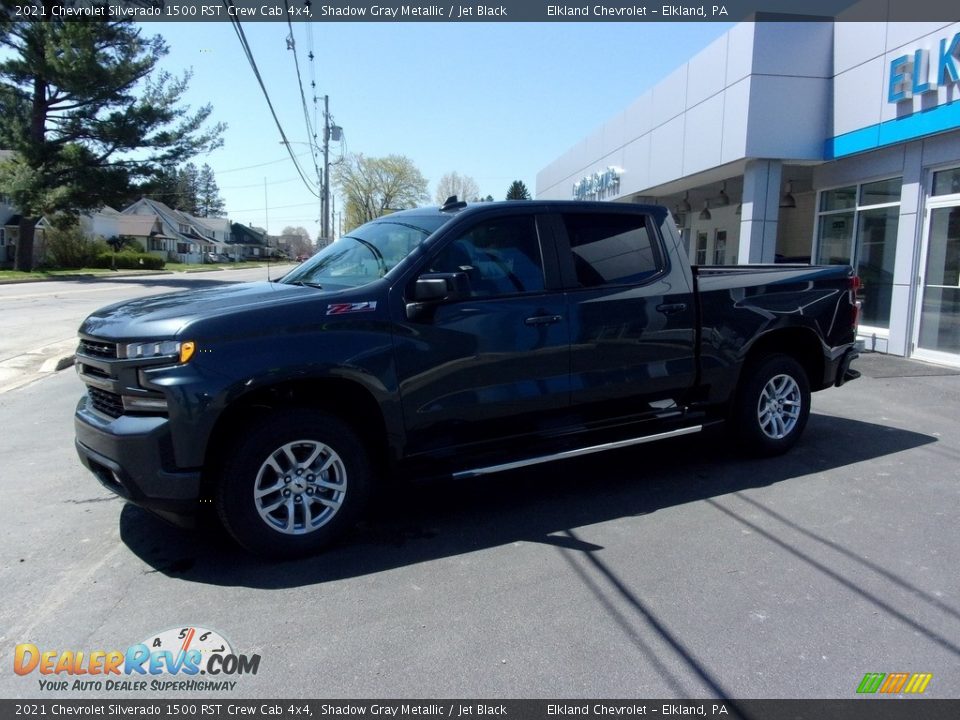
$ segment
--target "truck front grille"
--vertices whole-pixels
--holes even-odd
[[[81,339],[78,348],[78,354],[98,358],[113,359],[117,359],[117,344],[109,342]]]
[[[113,418],[119,418],[123,413],[123,403],[120,395],[88,385],[87,390],[92,404],[95,409],[103,414]]]

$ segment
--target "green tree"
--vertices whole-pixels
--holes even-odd
[[[175,165],[221,145],[224,125],[205,126],[212,110],[208,104],[193,112],[180,104],[191,74],[175,77],[156,68],[168,49],[161,36],[145,37],[133,21],[64,22],[54,18],[54,9],[68,0],[43,0],[45,15],[35,19],[12,21],[8,12],[0,16],[0,118],[0,147],[14,151],[13,159],[0,164],[0,186],[22,213],[15,265],[20,270],[32,270],[35,224],[41,216],[59,212],[73,213],[99,208],[107,201],[125,195],[133,182],[150,177],[159,166]]]
[[[177,172],[176,189],[175,203],[168,203],[173,208],[192,215],[198,215],[199,193],[199,171],[193,163],[188,163]]]
[[[113,236],[106,239],[106,243],[112,249],[111,260],[111,269],[116,271],[116,255],[126,249],[142,249],[136,240],[127,236]]]
[[[222,217],[225,213],[225,204],[220,194],[212,168],[205,162],[199,173],[197,185],[197,214],[201,217]]]
[[[519,180],[513,181],[508,190],[506,197],[507,200],[530,200],[530,195],[528,190],[523,182]]]
[[[427,181],[409,158],[397,155],[391,155],[381,158],[371,158],[359,154],[350,156],[337,166],[335,179],[345,200],[345,228],[352,228],[395,210],[415,207],[427,201]]]

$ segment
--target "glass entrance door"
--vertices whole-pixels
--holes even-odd
[[[960,364],[960,198],[951,192],[945,193],[948,197],[938,197],[937,188],[942,175],[960,175],[959,170],[935,174],[934,192],[929,207],[922,292],[920,298],[919,319],[916,342],[916,356],[953,364]]]

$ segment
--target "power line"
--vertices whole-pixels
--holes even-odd
[[[320,197],[316,189],[303,172],[293,152],[284,130],[280,122],[258,67],[256,63],[241,24],[235,15],[231,12],[230,8],[236,9],[232,0],[223,0],[224,5],[226,6],[230,21],[266,100],[272,116],[280,134],[284,145],[298,173],[309,191],[316,197]]]
[[[263,188],[263,182],[258,182],[258,183],[243,185],[219,187],[218,190],[246,189],[252,187]],[[293,178],[289,178],[267,182],[268,186],[272,186],[296,181],[300,179],[295,177]],[[288,160],[285,157],[283,161]]]
[[[289,161],[287,156],[280,159],[257,164],[224,170],[218,170],[216,174],[222,174],[263,167],[269,165],[281,163]],[[301,157],[307,153],[304,152],[296,157]]]
[[[287,19],[289,34],[287,41],[288,49],[293,52],[298,87],[300,95],[308,141],[313,151],[312,157],[314,162],[314,166],[318,181],[322,185],[325,180],[321,174],[317,162],[316,149],[316,132],[311,123],[305,95],[296,46],[289,5],[288,0],[284,0],[284,4],[287,15]]]
[[[308,203],[303,203],[274,206],[269,206],[269,210],[276,209],[284,209],[298,207],[304,207],[308,206],[312,207],[316,207],[316,202],[310,202]],[[265,209],[261,206],[256,208],[234,209],[228,209],[228,212],[258,212]]]

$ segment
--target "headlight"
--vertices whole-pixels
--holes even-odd
[[[128,359],[146,359],[166,357],[176,357],[180,362],[185,363],[192,357],[196,345],[190,341],[185,342],[168,340],[166,341],[158,341],[131,343],[124,346],[124,356]]]

